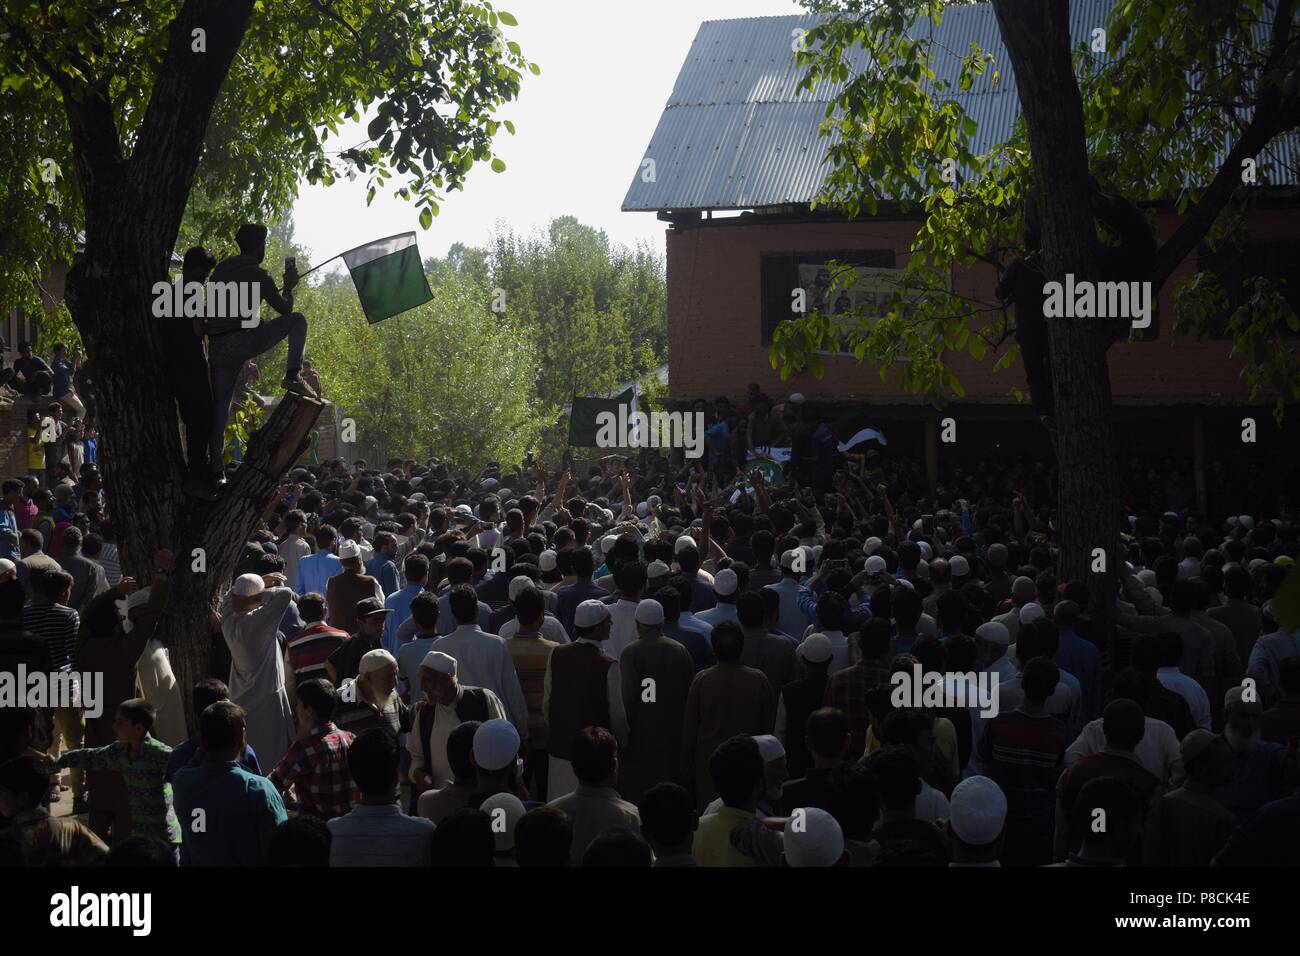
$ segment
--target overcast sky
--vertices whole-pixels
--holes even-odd
[[[622,213],[620,206],[670,94],[678,72],[702,20],[802,13],[795,0],[499,0],[496,6],[515,15],[519,26],[504,30],[542,70],[538,77],[525,72],[519,99],[503,108],[500,118],[514,121],[516,136],[502,131],[494,145],[508,169],[497,175],[483,163],[470,172],[464,190],[448,194],[429,231],[420,230],[415,206],[381,193],[366,207],[364,177],[320,188],[302,184],[294,210],[297,240],[311,250],[313,263],[370,240],[414,229],[423,255],[444,255],[451,243],[483,244],[499,219],[520,232],[542,227],[555,216],[569,214],[608,233],[612,241],[630,245],[639,239],[652,240],[662,251],[664,226],[651,212]],[[338,144],[351,146],[365,139],[362,123],[342,128]]]

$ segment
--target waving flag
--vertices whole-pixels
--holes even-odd
[[[414,233],[409,232],[368,243],[341,254],[353,280],[363,310],[369,323],[374,324],[419,306],[432,299]]]

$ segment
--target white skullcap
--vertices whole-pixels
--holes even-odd
[[[510,793],[496,793],[484,800],[480,808],[490,819],[497,852],[502,853],[514,849],[514,838],[515,826],[526,812],[524,805],[518,797]]]
[[[879,555],[873,554],[866,558],[864,566],[864,571],[870,574],[881,573],[887,571],[887,565],[885,559]]]
[[[911,581],[905,578],[897,580],[897,584],[910,590],[915,590],[915,587]]]
[[[933,555],[933,549],[929,542],[925,541],[921,541],[917,543],[922,555],[922,557],[925,561],[929,561]]]
[[[729,568],[718,571],[714,578],[713,589],[715,593],[720,596],[728,596],[736,592],[738,588],[738,577],[735,571]]]
[[[682,535],[677,538],[674,545],[674,554],[678,554],[688,549],[694,550],[698,548],[694,539],[688,535]]]
[[[16,566],[14,562],[8,559],[0,559],[0,575],[3,575],[11,573],[16,573]]]
[[[456,659],[442,652],[429,651],[422,660],[420,666],[454,677],[457,675],[458,665]]]
[[[126,598],[124,608],[124,613],[128,614],[135,609],[147,605],[150,599],[151,593],[151,588],[141,588],[131,594]],[[258,578],[259,583],[262,581]]]
[[[1248,530],[1252,530],[1255,524],[1255,521],[1253,517],[1248,515],[1241,515],[1239,518],[1240,524]]]
[[[618,539],[616,535],[611,534],[603,537],[600,542],[601,554],[603,558],[607,558],[612,552]]]
[[[473,509],[467,504],[462,503],[454,507],[454,511],[462,514],[473,515]]]
[[[793,404],[799,405],[804,403],[805,399],[802,393],[795,392],[790,395],[788,401]]]
[[[341,560],[345,560],[357,558],[361,556],[361,550],[359,545],[354,541],[349,539],[344,541],[339,545],[337,557]]]
[[[260,575],[249,573],[238,576],[234,583],[233,589],[236,596],[243,597],[249,597],[260,593],[265,590],[265,584]]]
[[[952,576],[957,577],[968,576],[971,572],[969,563],[965,557],[959,554],[949,559],[949,566]]]
[[[797,651],[800,657],[807,661],[814,663],[822,663],[831,659],[833,655],[833,647],[828,637],[821,633],[815,633],[810,635],[798,646]]]
[[[581,602],[576,609],[574,621],[576,627],[591,627],[602,622],[610,617],[610,613],[608,607],[598,600],[591,599]]]
[[[520,736],[511,722],[503,719],[493,719],[482,723],[474,734],[472,749],[475,764],[481,769],[491,772],[499,771],[510,765],[517,756],[520,743]]]
[[[923,520],[919,518],[913,522],[912,530],[917,531],[923,531]]]
[[[508,599],[512,602],[516,599],[523,590],[533,585],[532,579],[524,575],[520,575],[511,579],[508,586]]]
[[[1022,604],[1033,600],[1036,594],[1036,587],[1033,579],[1025,576],[1018,576],[1013,580],[1012,587],[1012,595],[1015,600]]]
[[[640,518],[644,518],[648,516],[650,512],[650,507],[648,503],[644,501],[636,504],[636,513]]]
[[[924,613],[918,620],[916,627],[917,635],[929,637],[938,637],[938,632],[937,625],[933,618]]]
[[[657,600],[649,599],[642,599],[637,605],[634,616],[637,623],[649,625],[658,625],[664,622],[664,611],[662,606]]]
[[[546,549],[538,557],[538,567],[543,572],[549,572],[555,570],[557,566],[557,553],[551,549]]]
[[[996,645],[1004,647],[1010,645],[1010,634],[1005,625],[995,621],[991,621],[980,625],[974,633],[977,637]]]
[[[1042,607],[1036,602],[1031,601],[1023,605],[1019,612],[1019,622],[1022,624],[1028,624],[1046,619],[1046,614]]]
[[[949,825],[961,841],[972,846],[984,846],[994,841],[1003,831],[1008,806],[1006,796],[997,783],[985,776],[975,775],[962,780],[953,790],[950,800]]]
[[[819,808],[795,809],[783,828],[783,841],[785,861],[790,867],[829,867],[838,864],[844,852],[844,836],[839,824],[831,814]]]
[[[775,735],[757,735],[753,738],[758,745],[764,763],[771,763],[786,756],[786,751],[780,740]]]
[[[863,545],[863,550],[869,554],[873,553],[875,549],[880,547],[883,543],[879,537],[874,536],[867,538]]]
[[[385,669],[390,666],[397,667],[397,662],[393,655],[388,651],[382,648],[378,648],[368,652],[362,656],[358,668],[359,675]]]
[[[792,570],[796,560],[796,556],[800,553],[795,549],[791,549],[783,552],[780,559],[780,563],[783,570]]]
[[[657,559],[648,565],[647,574],[647,579],[654,579],[670,575],[671,570],[667,564]]]

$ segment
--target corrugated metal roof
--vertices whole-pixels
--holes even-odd
[[[828,141],[820,135],[820,123],[843,85],[822,79],[810,91],[796,91],[804,71],[794,65],[793,44],[798,31],[816,26],[817,16],[783,16],[702,22],[644,158],[653,161],[653,182],[643,160],[621,206],[626,211],[701,209],[745,209],[808,203],[815,199],[828,172],[826,160]],[[939,27],[924,23],[920,29],[934,32],[935,46],[931,61],[937,77],[955,85],[963,57],[973,42],[994,57],[1001,74],[997,90],[993,90],[990,71],[978,78],[970,91],[955,94],[978,126],[972,147],[980,153],[1009,138],[1020,111],[1014,73],[990,4],[948,7]],[[1089,40],[1093,29],[1103,26],[1115,0],[1075,0],[1071,5],[1071,36],[1075,43]],[[1300,137],[1286,136],[1274,141],[1267,154],[1273,165],[1272,182],[1296,183]],[[858,47],[849,57],[855,71],[867,64],[867,54]]]

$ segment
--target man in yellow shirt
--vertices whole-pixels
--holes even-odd
[[[765,766],[758,744],[751,735],[737,735],[722,743],[709,758],[709,769],[714,786],[724,804],[717,812],[701,816],[694,840],[693,854],[701,867],[747,867],[757,865],[754,859],[736,850],[731,843],[731,834],[737,825],[756,818],[756,807],[765,785],[764,776]]]

